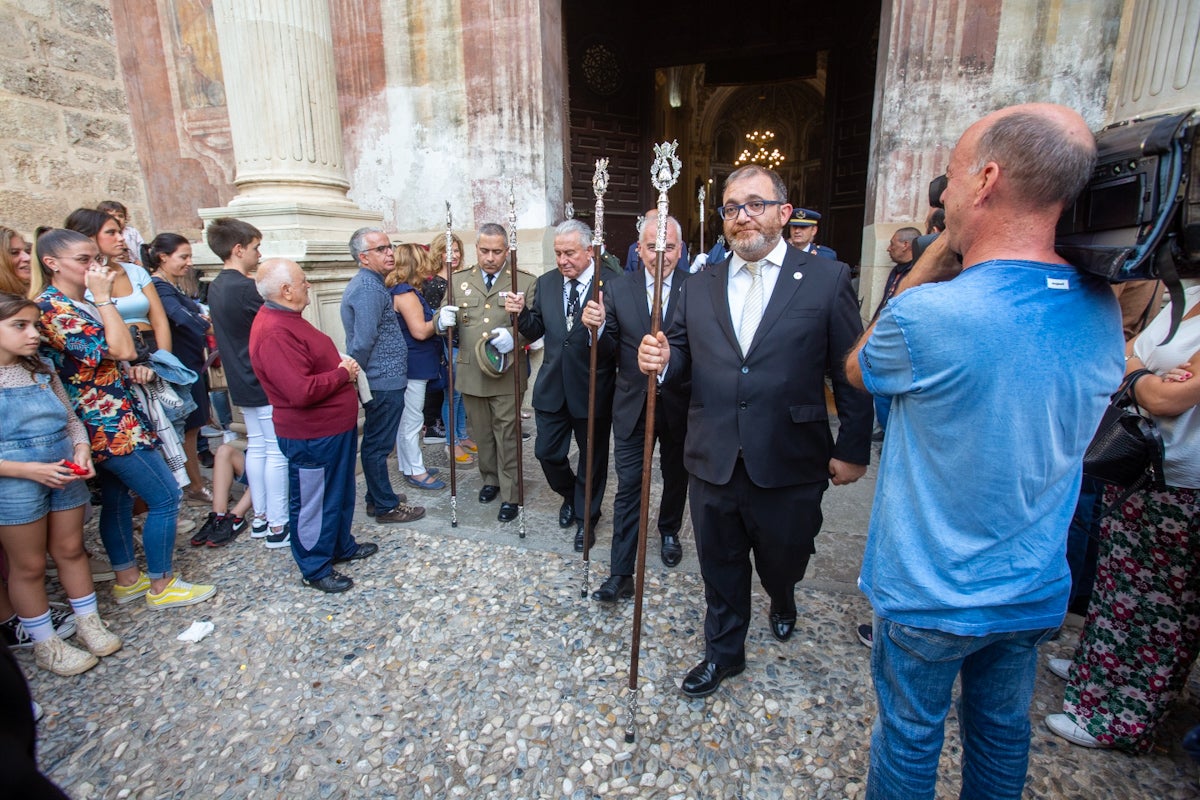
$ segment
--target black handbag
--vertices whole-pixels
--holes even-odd
[[[1102,518],[1121,505],[1132,494],[1143,489],[1163,484],[1163,462],[1164,446],[1159,432],[1153,421],[1141,415],[1136,399],[1135,384],[1142,377],[1153,374],[1149,370],[1141,369],[1129,374],[1111,400],[1084,457],[1084,474],[1099,481],[1125,490],[1121,497],[1101,513]]]

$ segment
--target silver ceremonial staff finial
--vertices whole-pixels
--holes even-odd
[[[604,245],[604,196],[606,192],[609,179],[608,170],[608,158],[596,159],[595,170],[592,181],[593,192],[596,199],[595,208],[595,221],[593,235],[593,245]]]
[[[564,218],[569,220],[574,218],[575,214],[575,210],[573,202],[566,202],[564,209]]]
[[[665,142],[654,145],[655,158],[652,167],[652,184],[659,192],[657,203],[658,214],[655,250],[661,252],[665,251],[666,220],[669,206],[667,192],[677,181],[681,168],[681,162],[675,155],[678,143],[674,141],[669,144]]]
[[[509,221],[508,240],[509,251],[515,251],[517,248],[517,237],[516,233],[517,227],[517,216],[514,184],[510,182],[508,223]]]
[[[705,224],[705,206],[706,194],[705,187],[702,183],[698,191],[699,219],[699,252],[704,254],[705,250],[704,244]]]

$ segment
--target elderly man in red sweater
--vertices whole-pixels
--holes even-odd
[[[347,591],[354,584],[351,578],[333,570],[333,564],[366,558],[379,551],[376,543],[357,543],[350,532],[354,505],[358,402],[355,381],[360,368],[353,358],[342,357],[331,339],[304,319],[301,312],[309,303],[310,285],[299,265],[292,261],[278,258],[265,261],[257,271],[256,284],[265,301],[254,320],[250,335],[250,358],[254,370],[273,407],[275,428],[280,447],[289,462],[291,548],[306,585],[330,593]]]

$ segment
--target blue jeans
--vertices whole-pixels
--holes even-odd
[[[162,578],[171,575],[178,512],[182,491],[160,452],[140,449],[127,455],[111,457],[97,464],[97,476],[103,501],[99,522],[100,536],[115,571],[136,566],[132,529],[132,490],[146,502],[148,509],[143,530],[143,547],[147,565],[146,574],[151,578]]]
[[[1020,800],[1027,772],[1030,734],[1029,710],[1034,688],[1038,646],[1053,634],[1054,628],[972,637],[906,626],[875,616],[871,663],[879,710],[872,733],[866,800],[931,800],[935,794],[939,758],[955,680],[961,673],[961,695],[957,706],[963,746],[961,799],[966,800]]]
[[[1099,512],[1104,508],[1102,502],[1104,485],[1095,479],[1084,476],[1082,480],[1080,496],[1069,528],[1066,553],[1072,581],[1068,609],[1078,611],[1081,605],[1084,611],[1091,597],[1095,580],[1099,548],[1098,541],[1100,530]]]
[[[453,424],[454,439],[457,442],[468,437],[465,409],[460,391],[455,390],[453,394],[454,409]],[[443,390],[442,419],[446,432],[446,441],[448,446],[450,441],[451,424],[450,403],[449,393]],[[449,364],[454,365],[457,361],[458,348],[454,347]]]
[[[405,404],[405,388],[395,390],[372,390],[372,400],[364,406],[365,417],[363,428],[361,451],[361,462],[366,485],[366,503],[375,507],[377,515],[387,512],[399,506],[399,500],[391,485],[388,470],[387,459],[393,448]]]

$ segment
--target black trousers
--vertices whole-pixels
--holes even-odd
[[[611,552],[611,575],[632,575],[636,564],[637,535],[641,502],[642,471],[645,430],[645,411],[629,438],[615,437],[613,452],[618,485],[614,502],[614,525]],[[688,476],[683,465],[683,450],[686,433],[686,419],[667,419],[660,404],[656,409],[655,439],[658,443],[663,486],[657,521],[659,536],[677,535],[681,527],[684,507],[687,499]]]
[[[574,505],[576,520],[582,520],[585,496],[585,462],[587,443],[587,418],[572,418],[565,407],[556,412],[535,411],[536,434],[535,453],[551,489]],[[606,417],[594,419],[593,482],[591,516],[593,524],[599,519],[601,506],[606,487],[611,427],[611,419]],[[578,447],[577,467],[573,472],[568,461],[572,435]]]
[[[821,499],[829,483],[823,482],[769,489],[756,486],[749,478],[740,458],[728,484],[714,485],[692,476],[690,484],[692,517],[705,590],[707,608],[705,622],[706,660],[727,666],[744,662],[744,643],[751,616],[751,552],[761,584],[776,605],[785,608],[794,603],[794,585],[803,578],[822,522]]]

